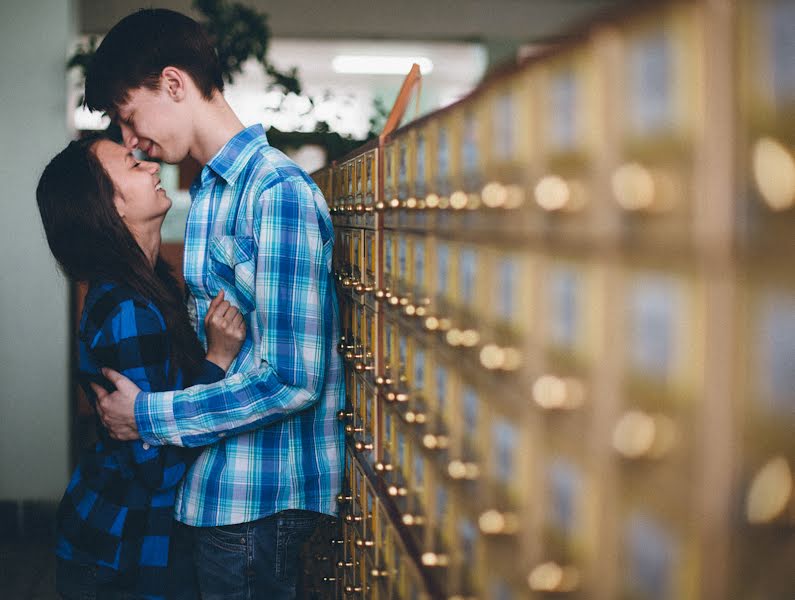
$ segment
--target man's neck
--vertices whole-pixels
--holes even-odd
[[[196,113],[195,134],[189,151],[191,156],[198,161],[201,165],[205,165],[232,138],[245,128],[220,92],[215,92],[212,100],[199,103],[198,109]]]

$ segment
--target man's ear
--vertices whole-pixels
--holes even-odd
[[[185,72],[178,68],[171,66],[166,66],[161,73],[161,86],[166,92],[172,100],[179,102],[185,98],[187,91],[188,78]]]

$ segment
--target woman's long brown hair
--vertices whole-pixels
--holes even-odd
[[[48,243],[54,257],[69,278],[90,283],[108,281],[128,286],[157,306],[165,320],[171,342],[172,369],[168,376],[173,379],[176,367],[181,368],[189,381],[200,371],[204,351],[190,323],[179,286],[168,265],[158,255],[154,269],[118,214],[113,201],[114,189],[112,181],[95,154],[94,147],[105,136],[93,135],[71,143],[46,166],[37,187],[37,201]]]

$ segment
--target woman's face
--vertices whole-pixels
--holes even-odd
[[[99,140],[93,148],[97,158],[111,179],[115,190],[114,203],[121,218],[131,230],[137,231],[153,223],[159,226],[171,205],[171,201],[160,186],[159,167],[157,163],[137,160],[127,148],[108,140]]]

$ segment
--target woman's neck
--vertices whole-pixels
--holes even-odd
[[[132,231],[133,236],[146,257],[150,265],[154,268],[158,256],[161,243],[161,236],[160,225],[162,225],[162,219],[156,226],[146,230],[136,231]]]

